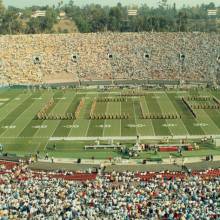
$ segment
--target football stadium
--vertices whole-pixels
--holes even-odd
[[[120,2],[115,6],[106,6],[95,4],[80,6],[71,1],[67,3],[61,2],[53,6],[22,6],[18,8],[0,0],[0,220],[18,219],[81,220],[130,220],[134,219],[167,220],[220,219],[220,21],[220,5],[204,4],[179,8],[165,0],[151,8],[147,5],[133,6],[123,6]]]

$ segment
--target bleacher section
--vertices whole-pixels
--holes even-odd
[[[32,35],[0,36],[0,69],[1,75],[0,82],[13,84],[42,83],[54,83],[75,82],[80,83],[96,81],[121,80],[129,80],[146,79],[152,81],[156,80],[181,81],[204,81],[215,80],[217,76],[219,65],[218,58],[219,54],[220,43],[218,34],[196,33],[98,33],[82,34],[79,33],[75,34],[49,35]]]

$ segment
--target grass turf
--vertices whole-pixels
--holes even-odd
[[[31,91],[19,89],[5,89],[0,91],[0,143],[4,145],[4,151],[20,154],[24,154],[35,153],[38,149],[42,152],[49,151],[51,155],[62,157],[84,157],[88,158],[92,156],[99,158],[105,158],[109,156],[120,156],[115,150],[87,150],[86,153],[83,147],[90,142],[86,141],[86,137],[110,137],[145,136],[151,136],[156,139],[159,136],[197,135],[211,135],[220,134],[220,111],[216,109],[195,110],[198,117],[194,118],[182,101],[180,97],[193,95],[202,96],[214,96],[220,100],[220,93],[217,91],[204,90],[182,91],[147,91],[145,96],[141,97],[137,96],[128,97],[127,102],[113,102],[99,103],[96,107],[97,113],[116,114],[129,113],[130,119],[110,119],[90,120],[89,115],[92,103],[96,97],[112,97],[121,95],[121,90],[114,90],[107,92],[101,92],[94,90],[43,90]],[[80,100],[84,97],[85,103],[77,120],[36,120],[35,115],[51,98],[52,96],[55,102],[53,107],[49,112],[55,114],[74,113]],[[144,112],[153,114],[174,113],[181,115],[180,119],[142,119],[142,115],[140,105],[141,101]],[[49,149],[53,142],[49,140],[52,137],[85,137],[85,141],[80,142],[76,141],[57,142],[58,148],[55,152]],[[194,152],[186,152],[187,156],[203,154],[207,154],[209,150],[216,154],[219,154],[219,149],[204,148],[200,151]],[[142,157],[150,156],[145,153],[140,156]],[[162,156],[168,156],[165,152]]]

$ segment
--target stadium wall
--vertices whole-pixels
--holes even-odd
[[[71,82],[61,83],[42,83],[44,84],[39,83],[31,84],[32,83],[22,84],[12,84],[2,85],[1,84],[0,89],[7,88],[17,89],[34,88],[32,87],[39,88],[46,88],[50,87],[52,88],[67,87],[71,88],[88,87],[93,87],[93,86],[97,87],[101,86],[112,87],[119,86],[117,87],[126,86],[132,86],[154,87],[160,86],[169,87],[176,87],[180,88],[185,85],[186,85],[190,88],[191,87],[196,87],[201,86],[206,87],[208,84],[208,82],[198,82],[192,83],[194,82],[182,84],[181,85],[180,81],[155,80],[110,80],[106,81],[98,80],[100,81],[94,80],[92,81]]]

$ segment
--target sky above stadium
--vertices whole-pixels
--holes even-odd
[[[82,6],[86,4],[95,3],[101,4],[104,5],[115,5],[119,2],[120,2],[124,5],[126,5],[139,4],[140,5],[145,3],[153,7],[157,6],[159,0],[111,0],[74,0],[75,4]],[[3,0],[4,4],[7,6],[9,5],[22,8],[27,6],[38,5],[57,5],[57,3],[61,0]],[[218,7],[220,5],[220,1],[218,0],[172,0],[168,0],[168,3],[171,4],[175,2],[176,2],[178,8],[179,7],[185,5],[183,4],[192,6],[193,5],[205,3],[206,4],[210,2],[214,2]],[[70,1],[68,0],[63,0],[64,3],[68,3]]]

